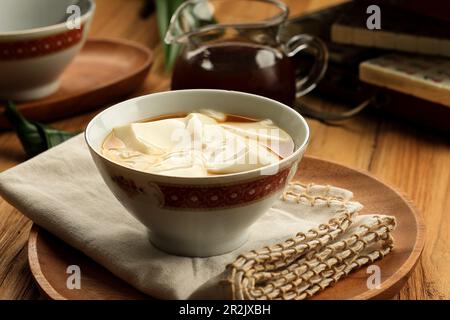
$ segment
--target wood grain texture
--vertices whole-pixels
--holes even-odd
[[[83,254],[69,246],[51,234],[40,228],[36,225],[32,226],[28,243],[28,256],[30,268],[44,297],[55,300],[66,300],[70,298],[74,300],[87,299],[91,300],[98,299],[116,300],[119,299],[145,299],[147,297],[123,281],[114,276],[107,270],[94,262],[89,258]],[[81,286],[80,290],[72,290],[67,288],[67,267],[70,265],[76,265],[80,267],[81,273]]]
[[[361,115],[355,118],[341,122],[337,125],[329,125],[313,120],[307,120],[311,128],[312,137],[307,154],[335,161],[353,167],[370,171],[406,194],[418,208],[424,218],[427,229],[425,249],[417,267],[409,280],[396,298],[401,299],[450,299],[450,253],[450,176],[450,142],[448,137],[385,118],[376,118],[366,115]],[[170,81],[169,77],[164,71],[162,52],[159,42],[155,15],[143,21],[137,17],[142,2],[138,0],[97,0],[97,8],[90,34],[97,37],[115,37],[136,41],[153,49],[155,53],[155,60],[151,70],[143,86],[135,92],[134,96],[168,89]],[[32,281],[24,254],[30,222],[16,210],[0,199],[0,299],[20,299],[37,298],[38,292]],[[0,172],[25,160],[25,155],[15,135],[11,132],[1,132],[0,137]],[[339,0],[285,0],[290,6],[292,15],[318,9],[331,4],[343,2]],[[99,110],[54,123],[55,127],[70,130],[79,130],[84,128],[88,122]],[[316,107],[333,108],[333,104],[308,97],[308,101]]]
[[[415,265],[422,251],[424,243],[424,225],[422,220],[408,202],[399,193],[365,172],[359,171],[331,162],[305,156],[300,164],[296,179],[306,183],[332,184],[354,191],[355,200],[361,201],[364,205],[361,214],[377,213],[392,214],[396,216],[397,226],[392,234],[395,240],[394,250],[383,259],[374,263],[380,268],[381,282],[380,289],[368,289],[366,282],[368,277],[367,268],[363,267],[350,274],[339,282],[313,297],[313,299],[390,299],[396,294],[404,284],[411,270]],[[31,270],[43,292],[53,299],[140,299],[145,297],[80,252],[75,250],[44,230],[34,225],[31,232],[28,247]],[[70,264],[75,264],[80,267],[82,280],[80,290],[69,290],[66,285],[67,278],[66,269]]]
[[[403,126],[390,122],[383,122],[380,128],[375,149],[373,155],[370,171],[405,192],[415,204],[423,215],[427,231],[427,238],[421,262],[405,288],[400,294],[400,298],[419,299],[450,299],[450,277],[448,273],[450,265],[450,256],[449,252],[450,240],[450,146],[448,137],[441,137],[435,134],[423,131],[417,128]]]

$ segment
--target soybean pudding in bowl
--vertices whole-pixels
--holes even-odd
[[[202,109],[194,112],[171,114],[157,117],[116,127],[112,131],[106,138],[101,149],[102,154],[110,160],[127,167],[140,171],[170,176],[189,177],[201,177],[223,175],[247,171],[274,164],[293,154],[295,147],[294,142],[290,135],[280,128],[271,119],[256,119],[232,114],[228,114],[209,109]]]
[[[110,107],[93,118],[85,131],[86,140],[95,164],[105,183],[124,208],[148,228],[149,239],[155,247],[173,254],[201,257],[221,254],[234,250],[243,244],[250,235],[251,225],[268,210],[281,195],[286,185],[295,176],[298,165],[306,149],[309,137],[309,128],[302,116],[290,107],[272,99],[241,92],[218,90],[197,89],[155,93],[131,99]]]

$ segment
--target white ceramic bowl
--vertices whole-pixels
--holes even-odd
[[[176,254],[191,256],[208,256],[221,254],[237,248],[246,241],[249,227],[266,211],[281,194],[286,184],[293,176],[306,148],[309,136],[309,128],[303,117],[292,109],[282,103],[260,96],[239,92],[219,90],[196,89],[192,90],[171,91],[147,95],[122,102],[105,110],[92,119],[85,132],[85,137],[94,161],[104,180],[112,192],[125,208],[149,229],[150,239],[154,245],[165,251]],[[271,119],[279,126],[290,134],[294,141],[296,148],[294,153],[277,164],[250,171],[218,176],[198,177],[175,177],[141,172],[122,166],[107,159],[101,153],[101,147],[104,140],[114,127],[152,117],[182,112],[188,113],[203,108],[215,109],[222,112],[262,119]]]
[[[58,78],[83,45],[88,32],[95,8],[94,0],[1,0],[0,19],[0,99],[31,100],[45,97],[55,92],[59,86]],[[70,5],[76,5],[80,10],[80,28],[68,29],[67,21],[77,11],[71,11]]]

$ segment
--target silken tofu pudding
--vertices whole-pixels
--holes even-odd
[[[102,146],[102,154],[109,159],[124,166],[140,171],[170,176],[187,177],[201,177],[221,175],[247,171],[274,164],[294,153],[294,142],[290,135],[280,128],[271,119],[254,119],[232,114],[227,114],[210,109],[202,109],[195,112],[167,115],[115,127],[105,140]]]

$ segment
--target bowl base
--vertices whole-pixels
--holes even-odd
[[[181,240],[175,240],[172,238],[158,235],[149,230],[148,229],[149,242],[157,248],[167,253],[180,256],[195,257],[207,257],[221,255],[232,251],[240,247],[245,243],[246,243],[249,237],[249,232],[247,231],[238,237],[233,238],[226,241],[221,240],[215,243],[209,239],[202,241],[197,240],[189,241],[185,239]]]
[[[59,86],[59,80],[37,87],[30,89],[25,89],[10,91],[0,92],[0,98],[8,100],[21,101],[35,100],[46,97],[54,93],[58,90]]]

